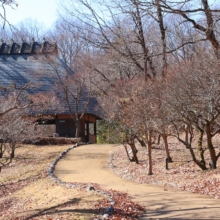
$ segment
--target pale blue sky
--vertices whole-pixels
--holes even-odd
[[[9,7],[7,9],[7,18],[10,23],[16,26],[16,24],[25,19],[30,18],[38,20],[40,22],[44,23],[47,28],[48,28],[56,21],[57,17],[58,17],[57,12],[59,9],[59,2],[63,2],[66,0],[16,0],[18,4],[18,8],[16,6],[14,10]],[[220,1],[218,0],[210,0],[209,2],[210,4],[219,5]]]
[[[24,19],[29,18],[36,19],[40,22],[44,23],[46,27],[50,27],[56,19],[57,17],[57,11],[59,7],[59,1],[61,0],[17,0],[18,6],[19,7],[15,7],[15,10],[8,8],[7,9],[7,18],[11,24],[16,25],[16,24]]]

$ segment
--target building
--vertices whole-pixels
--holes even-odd
[[[52,91],[53,91],[60,103],[55,109],[47,109],[40,114],[45,115],[50,115],[51,119],[49,120],[43,121],[38,118],[36,119],[39,123],[39,128],[45,136],[51,136],[55,133],[63,137],[75,137],[75,125],[74,121],[71,117],[70,113],[63,90],[57,88],[56,76],[54,78],[54,71],[59,71],[60,74],[64,74],[65,70],[74,74],[72,70],[59,58],[58,53],[57,44],[54,42],[49,42],[45,41],[41,43],[37,42],[27,42],[23,41],[22,43],[17,43],[13,42],[10,44],[2,42],[0,46],[0,84],[5,87],[15,83],[18,86],[30,83],[34,87],[27,89],[27,92],[33,94],[47,94]],[[97,101],[94,97],[90,97],[89,102],[84,114],[79,123],[79,135],[83,141],[95,143],[96,141],[96,122],[100,117],[100,110]],[[85,101],[88,99],[86,89],[85,89],[78,105],[78,111],[79,115],[83,113],[84,105]],[[70,100],[70,107],[72,112],[75,113],[76,107],[76,103],[74,100]],[[2,91],[0,95],[5,95]],[[32,111],[30,114],[34,114]]]

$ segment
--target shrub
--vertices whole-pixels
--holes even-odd
[[[101,120],[97,122],[97,143],[101,144],[105,143],[114,144],[122,143],[123,141],[123,134],[120,130],[120,124],[116,122],[107,122],[103,120]]]
[[[30,140],[27,140],[23,141],[23,144],[27,144],[40,145],[57,145],[74,144],[78,143],[82,140],[79,138],[71,138],[59,137],[53,138],[55,137],[37,137]]]

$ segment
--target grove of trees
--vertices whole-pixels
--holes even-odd
[[[116,122],[120,125],[116,128],[124,135],[125,148],[130,145],[133,155],[130,160],[138,163],[137,150],[135,144],[139,143],[148,149],[148,174],[153,174],[151,152],[152,145],[159,136],[163,139],[167,160],[172,162],[172,156],[169,152],[168,136],[175,136],[190,152],[193,161],[203,170],[210,168],[215,169],[220,155],[219,151],[213,143],[213,139],[219,132],[219,79],[220,46],[219,25],[220,6],[215,2],[206,0],[169,2],[161,0],[150,1],[132,0],[96,1],[78,0],[63,2],[59,25],[62,25],[62,32],[67,34],[65,39],[73,40],[77,33],[77,41],[75,45],[80,45],[81,52],[80,57],[82,64],[87,66],[92,73],[92,79],[93,91],[97,96],[105,114],[105,119],[110,123]],[[204,154],[206,148],[210,155],[209,161],[205,161]]]

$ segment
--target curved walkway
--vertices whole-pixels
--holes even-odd
[[[208,196],[194,194],[185,192],[175,191],[164,191],[164,187],[134,183],[116,176],[113,172],[109,171],[107,165],[107,160],[109,156],[109,152],[117,145],[100,145],[94,144],[90,145],[81,146],[70,151],[69,151],[65,157],[59,161],[55,169],[55,175],[64,182],[87,182],[100,184],[105,189],[112,189],[127,192],[132,197],[134,201],[144,204],[147,212],[139,219],[155,219],[159,218],[174,219],[220,219],[220,200],[217,200]]]

